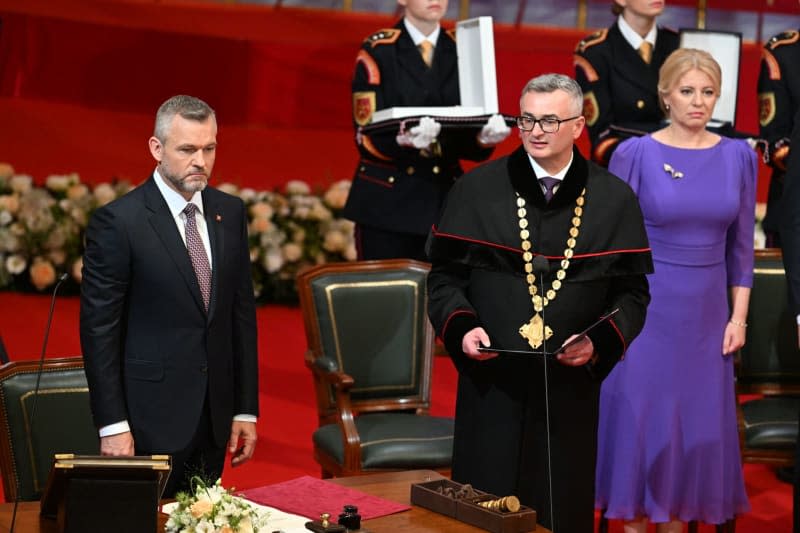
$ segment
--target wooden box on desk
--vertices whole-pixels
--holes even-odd
[[[468,498],[456,499],[442,493],[444,489],[451,488],[454,492],[462,489],[464,485],[445,479],[427,482],[411,484],[411,503],[454,518],[465,523],[496,533],[521,533],[536,530],[536,512],[530,508],[522,505],[518,512],[498,512],[479,506],[478,502],[497,499],[497,496],[474,489],[475,495]]]

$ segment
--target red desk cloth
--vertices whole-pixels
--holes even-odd
[[[363,521],[407,510],[410,506],[387,500],[346,487],[308,476],[304,476],[289,481],[243,491],[239,494],[256,503],[276,508],[283,511],[308,517],[312,519],[318,519],[322,513],[330,513],[333,521],[337,520],[338,515],[343,509],[344,505],[354,505],[358,507],[358,511]]]

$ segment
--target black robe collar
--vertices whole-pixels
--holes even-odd
[[[558,209],[573,204],[585,186],[588,174],[588,164],[576,147],[573,146],[573,160],[568,171],[554,196],[549,203],[546,201],[537,177],[530,162],[528,155],[522,145],[508,156],[508,171],[514,190],[528,202],[543,210]]]

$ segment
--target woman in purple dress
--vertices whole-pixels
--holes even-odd
[[[651,298],[644,329],[602,385],[595,501],[609,519],[624,519],[626,532],[645,532],[649,521],[656,523],[658,533],[682,531],[683,522],[696,520],[717,525],[749,510],[741,466],[736,419],[732,354],[744,344],[749,293],[752,282],[756,156],[745,141],[722,137],[706,130],[721,89],[721,68],[707,52],[682,48],[671,54],[660,70],[659,94],[670,125],[650,135],[625,141],[614,153],[608,169],[631,185],[640,199],[656,271],[649,277]]]

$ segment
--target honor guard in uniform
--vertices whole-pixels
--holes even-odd
[[[790,146],[790,137],[794,123],[794,117],[800,103],[800,32],[791,30],[772,37],[764,46],[758,84],[760,137],[766,140],[765,159],[773,169],[769,187],[766,216],[763,221],[763,228],[767,237],[767,246],[779,246],[780,203],[784,188],[784,179]]]
[[[363,131],[363,127],[371,123],[374,111],[399,106],[454,106],[460,104],[455,32],[442,30],[439,23],[447,8],[448,0],[397,0],[405,9],[405,16],[394,27],[377,31],[365,40],[357,56],[352,88],[353,114],[359,159],[343,216],[356,222],[356,241],[359,259],[378,259],[404,257],[427,261],[424,248],[428,233],[437,218],[444,198],[456,178],[462,174],[459,159],[480,161],[489,157],[495,145],[511,133],[500,115],[493,115],[483,127],[469,129],[449,128],[443,131],[440,122],[425,116],[417,126],[406,128],[404,121],[398,126]]]
[[[679,37],[676,31],[656,26],[656,18],[664,10],[664,3],[653,3],[648,0],[628,0],[624,8],[615,1],[612,11],[619,16],[616,23],[585,38],[577,45],[574,56],[576,78],[584,93],[584,114],[592,148],[591,159],[606,167],[614,149],[622,139],[655,131],[664,119],[659,104],[657,85],[659,70],[668,55],[679,47]]]

